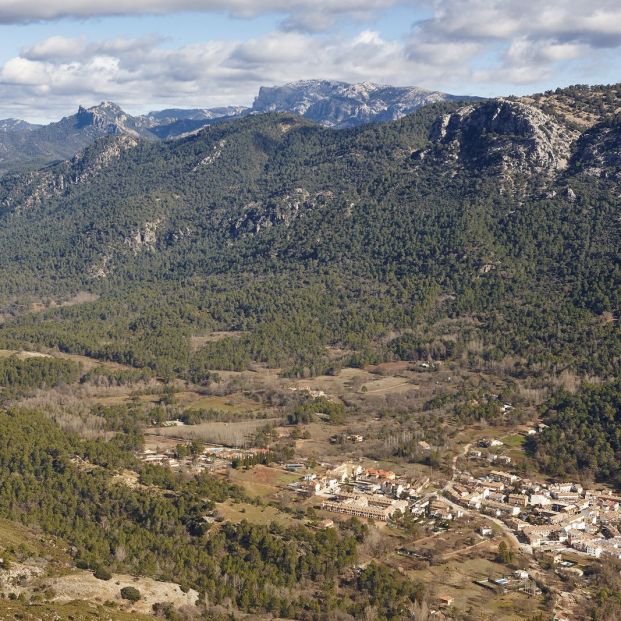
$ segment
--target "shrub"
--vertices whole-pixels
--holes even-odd
[[[94,572],[94,576],[99,579],[101,580],[105,580],[106,581],[111,579],[112,578],[112,574],[107,568],[102,566],[98,566],[95,570]]]
[[[120,593],[122,598],[132,602],[137,602],[141,598],[141,594],[139,590],[133,587],[129,586],[121,589]]]

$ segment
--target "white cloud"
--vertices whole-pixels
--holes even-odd
[[[341,17],[364,18],[375,12],[406,0],[190,0],[106,0],[106,2],[94,2],[90,0],[0,0],[0,23],[10,24],[71,18],[83,19],[92,17],[173,13],[185,11],[210,12],[219,12],[238,17],[249,18],[268,13],[281,13],[285,16],[284,23],[288,29],[299,29],[314,30],[327,28]]]
[[[450,62],[467,63],[473,68],[472,75],[476,81],[509,84],[531,84],[549,79],[564,66],[573,61],[594,59],[603,50],[621,48],[621,2],[616,0],[483,0],[417,0],[417,5],[432,9],[431,17],[413,25],[410,40],[409,57],[414,61],[446,64]]]
[[[577,83],[599,79],[591,69],[621,46],[621,0],[477,0],[244,0],[109,0],[108,4],[71,0],[0,0],[0,22],[116,14],[189,10],[220,11],[246,17],[277,10],[285,19],[279,30],[243,41],[217,40],[171,48],[158,36],[136,38],[118,37],[97,41],[56,36],[21,49],[20,54],[0,67],[0,116],[9,115],[52,117],[76,107],[77,103],[91,104],[103,99],[114,99],[134,112],[162,105],[207,106],[251,102],[259,87],[307,78],[317,78],[413,85],[469,94],[488,88],[498,94],[544,85],[555,86],[561,74]],[[403,39],[388,39],[366,23],[358,34],[347,35],[331,26],[342,17],[367,20],[377,11],[399,4],[428,11],[429,18],[415,23]]]
[[[410,59],[405,42],[386,40],[376,32],[367,30],[349,38],[336,35],[318,35],[279,31],[241,42],[212,41],[175,48],[164,47],[157,37],[92,41],[81,38],[52,37],[22,50],[19,56],[8,61],[0,69],[0,101],[4,103],[2,116],[14,113],[6,105],[16,100],[31,110],[29,116],[52,116],[72,110],[78,103],[93,104],[104,99],[112,99],[135,112],[154,105],[213,106],[234,103],[250,104],[260,86],[294,81],[303,78],[320,78],[356,82],[368,80],[382,83],[434,85],[440,73],[440,67]]]
[[[419,5],[431,5],[435,8],[433,17],[417,25],[419,30],[427,35],[442,39],[510,40],[515,37],[526,36],[534,40],[538,38],[580,42],[593,46],[616,46],[621,44],[621,3],[617,0],[522,0],[518,2],[510,0],[418,0]]]

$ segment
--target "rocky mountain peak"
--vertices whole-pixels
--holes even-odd
[[[79,129],[91,126],[96,129],[112,134],[121,133],[130,133],[135,134],[133,118],[125,113],[119,105],[109,101],[105,101],[100,104],[87,109],[82,106],[80,106],[76,115],[76,127]]]
[[[371,122],[396,120],[427,104],[437,102],[464,98],[457,97],[434,91],[430,91],[416,87],[391,87],[368,82],[353,84],[324,80],[304,80],[274,87],[261,87],[252,109],[254,113],[273,112],[291,112],[301,115],[330,127],[340,128],[355,126]]]
[[[16,132],[31,131],[39,127],[38,125],[34,125],[22,120],[13,118],[9,118],[0,120],[0,132]]]
[[[495,99],[475,106],[469,105],[439,118],[432,128],[431,137],[436,144],[436,154],[459,164],[482,168],[494,168],[504,177],[522,173],[528,175],[536,174],[553,175],[568,168],[572,147],[579,134],[533,106],[513,100]]]

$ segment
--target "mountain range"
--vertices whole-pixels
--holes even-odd
[[[413,87],[398,88],[367,83],[358,84],[313,80],[307,80],[276,87],[262,87],[251,108],[233,106],[204,109],[168,109],[137,116],[129,116],[116,104],[108,101],[87,109],[80,107],[77,113],[45,126],[30,124],[24,121],[13,119],[0,120],[0,171],[22,169],[26,166],[41,166],[54,161],[66,159],[101,136],[122,134],[154,140],[173,138],[197,130],[206,125],[229,119],[268,112],[293,112],[329,127],[344,128],[375,122],[396,120],[429,103],[471,99]]]
[[[621,301],[621,239],[619,191],[621,176],[621,95],[618,86],[571,88],[524,98],[432,103],[399,120],[337,132],[297,114],[270,112],[221,121],[173,140],[157,141],[149,135],[150,129],[129,117],[112,131],[105,116],[80,110],[87,127],[109,133],[69,160],[40,170],[5,176],[0,185],[0,264],[4,273],[0,294],[8,321],[2,336],[166,371],[200,374],[199,368],[243,368],[251,359],[276,366],[325,364],[325,347],[336,347],[367,360],[381,360],[411,348],[421,351],[435,343],[447,352],[479,338],[486,356],[514,355],[530,364],[575,366],[585,372],[616,373],[621,359],[618,317]],[[211,329],[244,331],[244,339],[227,339],[193,353],[189,336]],[[85,290],[100,298],[65,310],[50,307]],[[22,316],[24,305],[35,301],[51,308],[45,313]],[[443,331],[452,324],[456,333],[449,339]],[[413,341],[410,332],[428,326]]]

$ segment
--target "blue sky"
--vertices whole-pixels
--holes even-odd
[[[621,3],[617,0],[479,0],[127,0],[107,0],[106,4],[74,0],[0,0],[0,118],[12,116],[45,122],[70,113],[79,105],[93,105],[106,98],[118,102],[132,114],[162,107],[206,107],[228,104],[249,105],[260,86],[310,78],[325,78],[354,82],[366,80],[399,85],[414,85],[461,94],[496,95],[523,94],[575,83],[608,83],[620,81],[618,56],[621,45]]]

